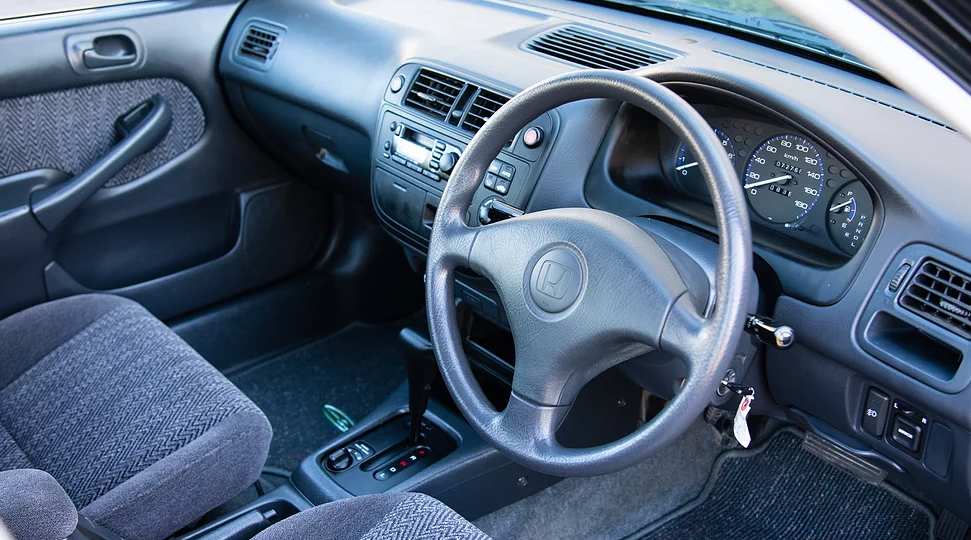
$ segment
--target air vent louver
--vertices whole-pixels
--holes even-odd
[[[260,24],[251,24],[245,30],[241,41],[237,50],[237,56],[246,59],[257,64],[268,64],[272,59],[281,40],[282,33],[282,29],[276,29],[268,25]]]
[[[626,41],[621,38],[576,27],[562,27],[536,37],[527,43],[526,48],[532,51],[580,66],[599,69],[628,70],[644,67],[673,59],[673,55],[630,41]]]
[[[971,339],[971,277],[934,261],[926,260],[920,267],[909,283],[900,299],[900,304],[907,309],[930,321],[967,339]]]
[[[466,83],[458,79],[423,67],[418,73],[405,99],[405,104],[409,107],[416,109],[441,120],[447,119],[450,110],[464,87]]]
[[[510,98],[501,95],[486,89],[482,88],[476,95],[464,117],[461,125],[462,129],[476,134],[482,127]]]

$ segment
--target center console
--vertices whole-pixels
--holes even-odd
[[[451,70],[407,64],[398,69],[388,85],[373,142],[372,165],[372,199],[383,224],[399,242],[422,252],[426,249],[438,204],[452,171],[472,137],[509,98],[514,93],[493,85],[485,84]],[[547,158],[559,124],[556,112],[549,112],[528,123],[506,146],[492,164],[469,209],[468,220],[472,227],[500,219],[525,207]]]

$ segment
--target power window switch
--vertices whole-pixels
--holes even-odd
[[[890,400],[888,396],[882,392],[874,388],[870,388],[867,394],[861,425],[862,429],[868,433],[876,437],[882,437],[887,421],[887,417],[889,410]]]
[[[912,452],[917,452],[920,444],[922,432],[921,426],[902,416],[897,416],[894,420],[891,437],[894,442],[900,446]]]

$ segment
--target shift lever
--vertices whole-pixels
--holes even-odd
[[[411,422],[408,442],[412,447],[419,443],[423,416],[426,411],[432,385],[438,372],[437,366],[432,345],[429,340],[413,328],[407,327],[400,332],[399,336],[410,349],[407,358],[407,373],[409,389],[409,408],[411,415]]]

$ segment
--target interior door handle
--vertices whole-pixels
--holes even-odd
[[[144,57],[143,47],[136,33],[126,29],[116,29],[68,36],[65,41],[66,53],[73,69],[81,75],[92,74],[103,71],[136,69],[142,65]]]
[[[98,69],[102,68],[126,65],[135,63],[137,59],[136,53],[124,54],[105,54],[99,53],[97,49],[88,49],[83,52],[83,61],[85,66],[90,69]]]
[[[48,189],[36,191],[31,194],[31,210],[40,225],[48,232],[52,232],[111,178],[136,157],[153,149],[166,135],[171,124],[172,114],[169,106],[160,95],[156,95],[120,117],[118,123],[118,130],[122,135],[122,139],[105,155],[87,169],[66,182]]]

